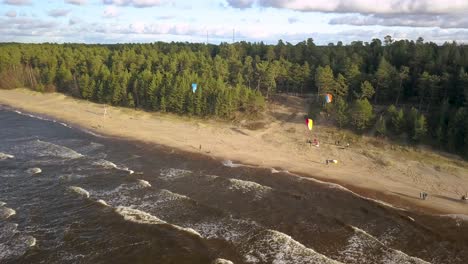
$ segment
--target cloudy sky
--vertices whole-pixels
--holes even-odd
[[[374,38],[381,38],[389,34],[396,39],[416,39],[420,36],[426,40],[441,43],[454,40],[460,43],[468,43],[468,0],[296,0],[55,0],[0,0],[0,42],[60,42],[109,43],[171,41],[206,42],[208,36],[209,43],[231,42],[234,34],[235,41],[262,41],[275,44],[280,39],[293,43],[312,37],[318,45],[341,41],[348,43],[355,40],[369,41]]]

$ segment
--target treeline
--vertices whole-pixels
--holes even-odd
[[[338,125],[349,126],[361,131],[370,131],[387,136],[429,143],[450,151],[468,155],[468,73],[468,46],[448,42],[440,46],[430,42],[401,40],[397,41],[388,36],[382,41],[374,38],[370,43],[357,41],[345,46],[340,42],[323,46],[316,46],[311,38],[293,45],[280,40],[276,45],[242,42],[231,44],[210,45],[185,43],[124,44],[106,45],[64,44],[28,44],[8,43],[0,44],[0,88],[27,86],[39,91],[58,91],[89,100],[116,105],[202,116],[216,116],[227,118],[239,112],[259,113],[265,108],[265,99],[276,93],[313,94]],[[322,104],[324,93],[333,93],[334,99],[331,104]],[[191,83],[198,83],[198,89],[194,94],[191,89]]]

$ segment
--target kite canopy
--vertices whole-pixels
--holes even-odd
[[[306,124],[309,130],[312,130],[313,126],[313,120],[309,118],[307,119],[306,120]]]
[[[331,103],[333,98],[333,96],[329,93],[328,92],[325,96],[325,99],[327,103]]]
[[[197,83],[192,83],[192,92],[195,93],[197,89]]]

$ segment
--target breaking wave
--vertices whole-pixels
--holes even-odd
[[[14,155],[8,154],[1,152],[0,153],[0,160],[11,159],[15,158],[14,157]]]
[[[244,238],[244,239],[240,244],[240,249],[243,254],[245,261],[249,263],[292,263],[303,264],[315,263],[319,264],[326,263],[341,263],[317,252],[310,248],[308,248],[284,233],[274,230],[267,229],[252,234]]]
[[[158,178],[165,180],[173,180],[184,177],[192,173],[192,171],[188,170],[172,168],[167,168],[165,169],[161,169],[160,172],[160,177]]]
[[[242,180],[231,178],[228,179],[230,185],[227,189],[232,190],[239,191],[244,194],[247,193],[253,193],[254,195],[254,199],[256,200],[260,199],[266,194],[274,190],[270,187],[259,184],[255,182]]]
[[[115,210],[119,215],[123,216],[126,221],[130,221],[136,223],[146,224],[167,225],[178,230],[186,232],[196,236],[201,237],[199,233],[194,230],[190,228],[185,228],[175,225],[166,222],[146,212],[128,207],[122,206],[118,206]]]
[[[118,166],[114,163],[110,161],[104,159],[100,159],[98,160],[93,162],[92,164],[94,165],[101,166],[107,169],[115,169],[128,172],[129,174],[133,174],[134,172],[134,171],[126,167],[122,167]]]
[[[67,159],[75,159],[83,157],[83,155],[67,147],[59,145],[49,142],[38,140],[28,142],[24,145],[18,146],[21,150],[39,157],[55,157]]]
[[[7,219],[12,216],[16,214],[16,211],[14,209],[2,206],[0,208],[0,220],[4,220]]]
[[[71,186],[69,187],[68,187],[71,191],[76,193],[87,198],[91,197],[90,196],[90,193],[86,190],[80,187],[75,186]]]
[[[30,168],[26,170],[27,173],[31,175],[33,175],[38,174],[42,172],[41,168],[35,167],[34,168]]]
[[[37,115],[30,114],[28,113],[24,113],[18,110],[15,110],[13,111],[21,115],[27,116],[33,118],[38,119],[55,123],[57,123],[63,126],[70,128],[72,128],[71,126],[63,122],[62,122],[52,119]]]
[[[344,261],[356,263],[360,261],[365,262],[373,262],[393,264],[394,263],[401,264],[405,263],[424,264],[430,263],[418,258],[410,256],[398,250],[388,247],[375,237],[363,230],[353,226],[349,226],[354,230],[354,234],[348,239],[348,246],[342,251],[340,253]],[[369,252],[374,252],[379,254],[369,254]]]

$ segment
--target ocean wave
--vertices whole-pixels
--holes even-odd
[[[104,159],[100,159],[91,163],[94,165],[101,166],[107,169],[115,169],[125,171],[129,173],[130,175],[134,173],[135,172],[127,167],[122,167],[118,166],[114,163],[110,161]]]
[[[90,193],[86,190],[80,187],[74,186],[69,186],[68,189],[78,194],[87,198],[91,197],[90,196]]]
[[[5,223],[0,224],[0,243],[3,243],[10,240],[17,232],[17,230],[18,224],[14,223],[5,222]]]
[[[108,207],[109,206],[106,201],[102,200],[103,199],[98,199],[96,202],[104,206]]]
[[[7,219],[12,216],[16,214],[16,211],[14,209],[2,206],[1,208],[0,206],[0,220],[4,220]]]
[[[118,206],[115,210],[118,214],[124,217],[124,220],[136,223],[145,224],[153,224],[160,225],[164,224],[181,231],[189,233],[196,236],[201,237],[201,235],[197,232],[191,228],[185,228],[165,222],[157,217],[146,212],[128,207],[122,206]]]
[[[286,170],[282,172],[284,172],[301,180],[312,181],[328,187],[329,188],[342,190],[362,199],[376,203],[384,206],[387,207],[401,211],[407,211],[406,209],[398,207],[380,200],[374,199],[360,195],[356,193],[341,185],[334,183],[323,181],[310,177],[304,177],[290,172]]]
[[[85,156],[67,147],[59,145],[49,142],[39,140],[30,141],[17,147],[21,149],[19,150],[29,154],[33,154],[39,157],[54,157],[66,159],[76,159]]]
[[[388,247],[378,239],[372,235],[361,229],[354,226],[349,226],[354,230],[354,234],[348,239],[348,245],[340,254],[346,262],[359,262],[366,258],[370,258],[370,261],[382,263],[402,263],[426,264],[430,263],[418,258],[410,256],[405,253],[395,249]],[[369,255],[368,252],[375,252],[375,255]]]
[[[90,130],[81,128],[80,130],[86,133],[96,137],[103,138],[109,138],[105,136],[94,132]]]
[[[224,166],[233,168],[240,167],[257,168],[258,168],[258,166],[250,165],[239,163],[235,163],[231,160],[223,160],[222,163]]]
[[[35,167],[34,168],[30,168],[26,170],[27,173],[31,175],[33,175],[38,174],[42,172],[41,168]]]
[[[276,173],[280,173],[281,171],[274,169],[276,168],[271,168],[271,173],[275,174]]]
[[[218,258],[214,260],[210,263],[213,264],[235,264],[232,261],[220,258]]]
[[[0,160],[11,159],[15,158],[14,157],[14,155],[8,154],[1,152],[0,153]]]
[[[139,179],[137,181],[140,186],[145,188],[146,187],[151,187],[151,185],[148,181]]]
[[[188,170],[172,168],[168,168],[164,169],[161,169],[160,172],[160,177],[158,178],[165,180],[173,180],[185,177],[192,173],[192,171]]]
[[[228,179],[230,185],[227,189],[232,190],[239,191],[244,194],[249,193],[253,193],[254,195],[254,199],[257,200],[263,198],[266,194],[271,192],[273,189],[270,187],[259,184],[255,182],[242,180],[231,178]]]
[[[63,122],[57,121],[58,120],[48,118],[43,116],[30,114],[31,113],[25,113],[18,110],[14,110],[14,112],[18,113],[18,114],[26,116],[37,119],[45,121],[47,121],[60,124],[61,125],[69,128],[73,128],[71,126]]]
[[[274,230],[266,229],[259,232],[252,233],[245,237],[239,246],[241,252],[244,256],[244,260],[248,263],[295,263],[299,264],[304,263],[321,263],[341,263],[317,252],[310,248],[308,248],[284,233]]]
[[[68,182],[74,180],[80,179],[88,177],[88,176],[80,174],[76,174],[72,173],[73,174],[68,174],[59,176],[59,180],[62,181]]]
[[[439,215],[442,217],[447,217],[457,220],[468,221],[468,215],[464,214],[447,214],[443,215]]]
[[[15,236],[15,238],[8,241],[4,243],[0,243],[0,263],[1,261],[2,260],[6,260],[21,256],[25,254],[29,248],[35,246],[36,244],[36,240],[33,236],[17,235],[19,236]]]
[[[248,234],[262,228],[259,225],[253,221],[233,218],[230,216],[220,218],[208,219],[203,221],[192,223],[187,224],[187,226],[191,227],[202,235],[202,237],[209,239],[219,239],[227,241],[233,243],[240,243],[241,239]]]

